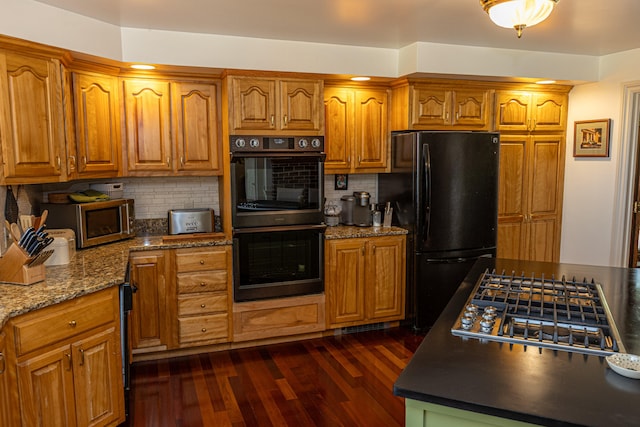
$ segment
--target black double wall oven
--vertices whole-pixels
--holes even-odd
[[[323,252],[325,227],[323,223],[324,181],[324,137],[230,136],[232,213],[234,257],[234,301],[239,302],[320,293],[324,291]]]

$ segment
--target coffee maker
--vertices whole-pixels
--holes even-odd
[[[371,198],[370,193],[363,191],[361,192],[354,192],[353,194],[355,201],[353,208],[353,221],[354,225],[364,227],[368,227],[372,225],[372,220],[370,208],[370,202]]]

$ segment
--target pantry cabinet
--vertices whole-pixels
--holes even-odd
[[[121,139],[119,88],[117,77],[102,74],[87,72],[72,72],[71,77],[71,86],[73,109],[73,122],[67,124],[75,129],[75,133],[71,135],[68,151],[69,168],[70,172],[75,172],[74,178],[90,178],[117,177],[121,171],[122,144]]]
[[[559,258],[561,230],[564,173],[565,141],[564,134],[544,135],[533,134],[521,135],[509,135],[501,134],[500,159],[498,226],[497,257],[540,261],[557,262]]]
[[[168,254],[164,250],[133,252],[129,259],[131,284],[136,287],[136,291],[133,295],[133,310],[131,310],[129,328],[131,349],[133,354],[166,350],[170,345],[172,324],[167,306]]]
[[[175,250],[176,288],[176,296],[173,300],[176,305],[177,316],[175,326],[177,346],[181,348],[220,343],[229,341],[231,334],[230,326],[231,298],[231,245],[211,248],[188,248]]]
[[[360,325],[379,322],[400,320],[404,318],[405,290],[406,236],[383,236],[379,237],[327,240],[325,244],[325,283],[327,328],[335,328]]]
[[[362,87],[354,88],[338,86],[326,86],[324,94],[325,118],[326,122],[325,131],[325,172],[330,173],[370,173],[385,172],[388,166],[389,146],[389,121],[388,111],[389,90],[384,88],[366,88]]]
[[[7,184],[18,183],[40,183],[61,181],[66,179],[66,171],[63,165],[65,156],[64,121],[62,101],[62,90],[59,60],[39,56],[0,50],[0,128],[2,156],[3,161],[0,182]]]
[[[423,80],[404,82],[395,86],[393,94],[394,99],[392,125],[392,130],[462,130],[485,131],[491,130],[492,124],[493,89],[487,84],[464,81]]]
[[[39,310],[11,319],[8,325],[9,338],[14,345],[12,357],[15,361],[16,401],[12,402],[14,408],[18,407],[8,425],[104,426],[117,425],[124,421],[124,395],[120,338],[119,295],[118,287],[109,289]]]
[[[230,76],[228,80],[229,88],[229,111],[230,133],[241,133],[245,131],[275,131],[296,133],[301,131],[305,134],[321,134],[324,127],[322,104],[323,81],[314,79],[279,78],[238,76]]]

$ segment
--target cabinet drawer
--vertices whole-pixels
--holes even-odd
[[[228,312],[227,301],[227,297],[226,293],[210,294],[187,296],[178,296],[178,316],[184,316],[199,315],[218,312]]]
[[[214,270],[226,270],[227,266],[227,252],[226,248],[218,248],[214,249],[210,249],[197,251],[192,249],[186,251],[176,250],[176,269],[178,273],[183,272],[197,271]]]
[[[226,270],[220,270],[201,273],[177,274],[177,288],[179,294],[199,292],[220,291],[227,291],[227,274]]]
[[[115,321],[119,312],[118,287],[45,308],[17,318],[12,321],[16,343],[16,352],[20,355],[87,331],[102,325]]]
[[[181,344],[204,341],[214,340],[227,339],[228,335],[228,317],[227,313],[178,319],[179,327],[179,340]]]

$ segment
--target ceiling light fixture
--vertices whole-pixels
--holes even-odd
[[[480,4],[489,15],[490,19],[497,25],[504,28],[514,28],[517,32],[518,38],[520,38],[524,29],[535,25],[545,20],[551,13],[555,5],[560,0],[480,0]]]

